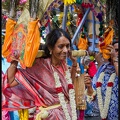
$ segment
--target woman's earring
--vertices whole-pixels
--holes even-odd
[[[51,50],[50,52],[50,56],[52,54]]]

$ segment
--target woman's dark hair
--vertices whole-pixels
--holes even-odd
[[[54,48],[55,45],[58,39],[62,36],[66,37],[69,41],[70,43],[70,48],[71,46],[71,39],[68,33],[62,29],[60,28],[55,28],[57,29],[53,29],[46,37],[46,41],[43,49],[44,49],[46,57],[50,57],[51,55],[50,56],[50,52],[48,48],[48,47],[53,48]]]

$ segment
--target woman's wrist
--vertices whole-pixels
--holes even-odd
[[[113,63],[118,62],[118,57],[115,57],[111,60],[113,60]]]
[[[96,91],[93,89],[92,88],[93,91],[91,95],[90,96],[87,88],[85,91],[85,94],[87,98],[87,102],[90,102],[94,100],[96,95]]]
[[[93,91],[94,91],[92,87],[93,86],[88,86],[87,89],[87,93],[88,95],[92,95]]]
[[[11,60],[11,65],[9,66],[16,68],[17,68],[18,62],[18,61],[13,60],[12,62]]]
[[[73,62],[72,67],[77,67],[77,62]]]

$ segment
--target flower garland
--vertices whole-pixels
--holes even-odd
[[[66,119],[67,120],[71,120],[71,118],[68,111],[66,102],[64,98],[64,95],[62,91],[63,91],[61,83],[59,80],[59,76],[58,76],[57,72],[54,72],[54,76],[56,85],[56,91],[57,91],[60,102],[61,105],[65,115]],[[74,91],[72,82],[69,71],[67,69],[66,74],[66,76],[65,76],[67,80],[68,84],[69,93],[70,99],[70,106],[72,110],[72,120],[77,120],[76,106],[75,99],[75,91]]]
[[[106,119],[108,112],[110,101],[111,97],[112,89],[114,83],[113,83],[116,76],[116,74],[114,73],[111,75],[107,84],[106,94],[105,99],[104,106],[103,103],[101,91],[102,82],[104,77],[104,72],[102,72],[99,77],[98,80],[98,82],[96,84],[97,89],[98,103],[100,111],[101,117],[102,119]]]

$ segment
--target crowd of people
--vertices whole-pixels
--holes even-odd
[[[76,74],[78,74],[78,58],[72,54],[73,49],[70,36],[67,31],[61,28],[57,28],[51,30],[47,35],[44,44],[40,44],[39,49],[44,50],[44,55],[40,57],[35,58],[33,65],[30,67],[23,68],[19,65],[19,61],[13,55],[11,62],[6,66],[2,67],[2,105],[2,120],[19,120],[17,119],[24,120],[82,120],[79,116],[79,112],[76,105],[75,92],[75,87],[74,83],[76,79]],[[86,108],[84,112],[84,120],[118,120],[118,76],[118,39],[113,39],[111,43],[107,45],[104,49],[109,50],[105,53],[110,56],[109,59],[104,58],[103,54],[100,51],[93,54],[94,60],[97,64],[95,69],[95,63],[94,66],[95,70],[94,75],[89,72],[85,71],[84,78],[85,91],[84,95],[85,95]],[[18,117],[14,118],[9,117],[11,111],[17,112]],[[88,57],[92,52],[92,51],[84,51]],[[67,61],[69,57],[71,64],[70,66]],[[10,19],[13,20],[12,16]],[[3,69],[5,67],[8,69]]]
[[[5,97],[3,100],[4,104],[3,104],[1,109],[11,111],[22,109],[27,109],[31,108],[36,107],[34,113],[34,117],[36,120],[40,117],[41,119],[52,120],[66,120],[64,119],[71,120],[69,119],[77,120],[77,116],[75,98],[75,93],[73,83],[75,79],[77,66],[77,58],[72,56],[71,44],[71,40],[68,34],[64,30],[60,29],[61,28],[52,30],[46,37],[46,42],[43,48],[45,52],[45,56],[36,59],[32,67],[24,69],[20,68],[17,68],[18,62],[19,61],[13,60],[8,68],[4,77],[3,84],[3,93]],[[91,108],[91,111],[89,113],[86,109],[85,120],[107,119],[105,120],[118,120],[118,41],[114,41],[112,45],[108,45],[107,49],[110,51],[109,53],[111,56],[109,60],[103,58],[101,53],[96,53],[95,58],[99,65],[97,72],[91,80],[91,78],[87,72],[84,77],[85,81],[86,91],[86,95],[88,104]],[[66,61],[67,56],[72,60],[72,65],[69,70]]]

